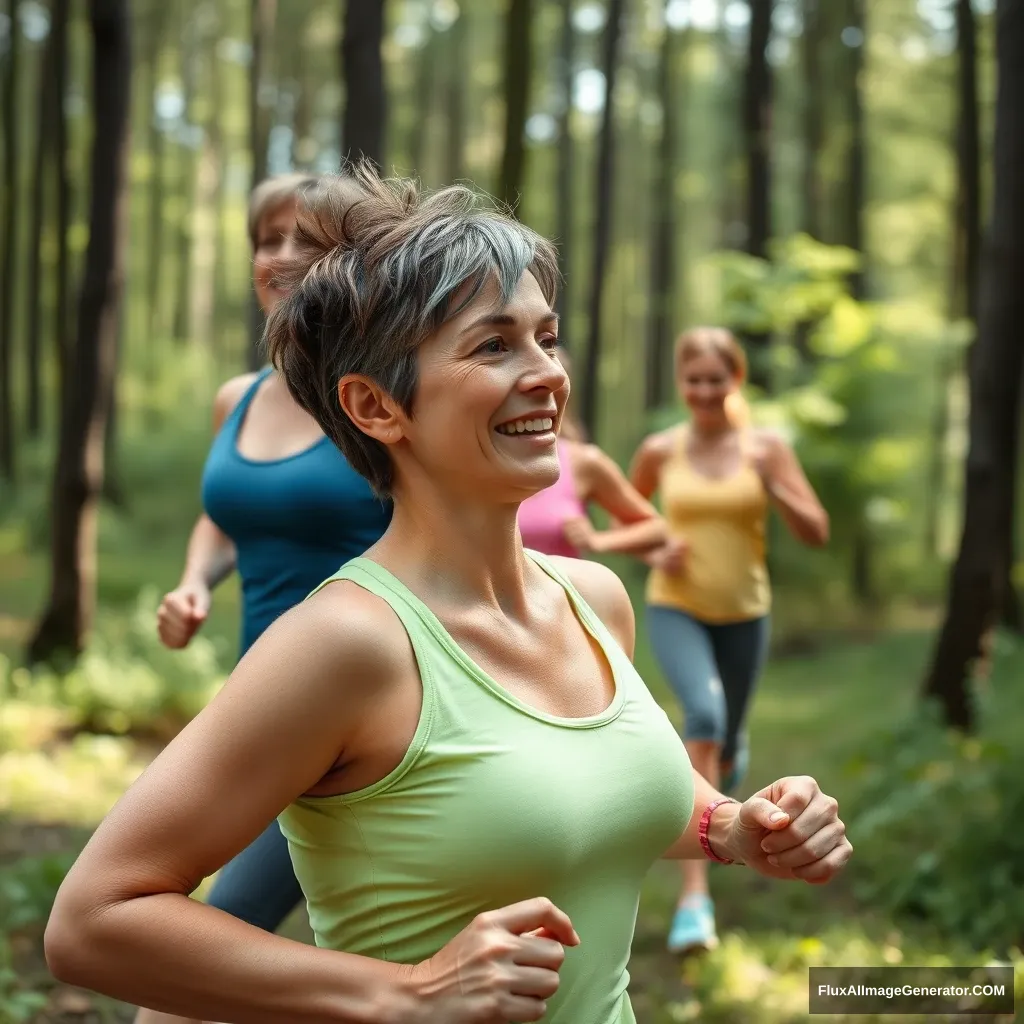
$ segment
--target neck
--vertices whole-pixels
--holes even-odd
[[[705,420],[692,420],[691,427],[693,433],[702,438],[711,440],[718,438],[735,430],[733,424],[724,416]]]
[[[373,550],[374,557],[421,595],[430,594],[443,603],[485,603],[510,616],[519,617],[527,614],[526,581],[528,559],[523,550],[517,522],[519,502],[497,503],[442,493],[427,480],[414,488],[396,486],[392,522],[386,534]]]

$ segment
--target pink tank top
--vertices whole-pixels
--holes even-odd
[[[549,555],[560,555],[570,557],[579,557],[579,552],[564,538],[563,527],[567,521],[586,515],[586,509],[577,496],[569,454],[564,444],[557,442],[557,452],[561,469],[559,478],[555,484],[524,501],[519,508],[518,521],[524,547]]]

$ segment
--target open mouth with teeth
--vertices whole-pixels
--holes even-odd
[[[509,436],[516,436],[522,434],[539,434],[551,432],[555,421],[549,417],[540,418],[524,419],[501,424],[495,428],[497,432]]]

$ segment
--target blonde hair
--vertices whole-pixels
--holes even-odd
[[[259,228],[264,218],[287,202],[298,198],[301,193],[317,184],[320,179],[318,175],[300,172],[276,175],[262,181],[253,190],[250,196],[247,217],[247,227],[253,252],[257,249],[259,242]]]
[[[737,388],[727,396],[725,402],[725,413],[733,427],[740,428],[748,425],[751,417],[749,404],[740,391],[747,378],[748,366],[745,352],[732,333],[728,329],[710,326],[699,326],[690,329],[681,334],[676,341],[674,363],[677,379],[684,364],[693,358],[705,355],[713,355],[721,360],[737,383]]]

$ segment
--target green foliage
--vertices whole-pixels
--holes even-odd
[[[24,857],[15,862],[0,869],[0,932],[12,932],[45,921],[49,915],[56,893],[73,861],[73,857],[68,854],[40,857]]]
[[[74,858],[67,853],[48,857],[23,857],[11,864],[0,866],[0,1024],[21,1024],[31,1018],[48,1003],[46,995],[30,987],[15,965],[13,946],[7,935],[28,927],[41,925],[49,915],[57,891]]]
[[[16,698],[59,703],[73,714],[78,728],[95,733],[122,734],[144,732],[172,734],[202,709],[223,681],[215,642],[199,635],[182,651],[170,651],[161,644],[155,631],[157,592],[149,587],[141,593],[130,615],[102,614],[88,648],[71,669],[62,675],[46,669],[32,672],[22,668],[7,672],[5,689]]]
[[[982,694],[983,734],[967,739],[942,728],[936,708],[926,708],[897,724],[856,756],[847,767],[856,792],[849,808],[848,826],[861,855],[859,896],[901,918],[925,919],[949,937],[1002,952],[1024,946],[1024,833],[1016,827],[1024,815],[1024,752],[1017,732],[1005,723],[1019,723],[1024,712],[1024,700],[1015,687]],[[1024,648],[1017,649],[1012,664],[1019,668],[1024,661]]]
[[[773,521],[770,545],[773,575],[795,620],[806,612],[806,625],[819,625],[859,601],[880,609],[895,602],[937,598],[942,572],[935,552],[921,548],[928,518],[948,505],[948,437],[935,437],[936,408],[947,401],[951,367],[971,338],[966,324],[947,325],[924,304],[913,302],[861,302],[852,296],[850,276],[860,270],[860,255],[846,247],[825,245],[801,233],[773,241],[770,261],[735,252],[716,253],[705,264],[716,272],[722,302],[715,319],[742,334],[768,332],[772,339],[767,365],[770,393],[749,388],[755,423],[778,430],[791,442],[832,520],[829,549],[810,557]],[[680,419],[678,407],[657,410],[648,425],[657,430]],[[858,578],[854,570],[855,552],[867,553],[868,565]]]

